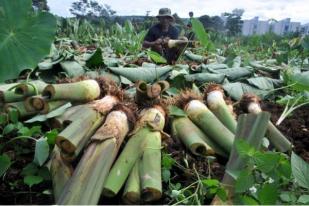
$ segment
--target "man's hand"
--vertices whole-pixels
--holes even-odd
[[[154,40],[154,44],[155,46],[162,45],[163,41],[163,40],[164,39],[161,38],[157,39],[155,42]]]

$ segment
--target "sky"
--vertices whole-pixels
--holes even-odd
[[[176,13],[181,17],[187,18],[189,11],[193,11],[195,18],[206,14],[211,16],[218,15],[224,12],[230,12],[235,8],[239,8],[244,9],[243,19],[250,19],[258,15],[260,20],[267,20],[272,18],[278,20],[286,18],[291,18],[291,21],[300,22],[303,24],[309,23],[309,0],[154,0],[150,1],[142,0],[97,0],[102,3],[110,5],[113,10],[115,10],[117,15],[145,15],[146,11],[150,11],[150,15],[153,16],[157,15],[158,11],[161,7],[167,7],[171,9],[172,13]],[[52,13],[66,17],[71,16],[69,9],[71,5],[75,0],[48,0],[48,4]]]

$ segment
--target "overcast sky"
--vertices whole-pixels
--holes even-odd
[[[196,17],[206,14],[212,16],[219,15],[223,12],[229,12],[236,8],[240,8],[244,9],[243,19],[249,19],[259,15],[261,20],[267,20],[271,18],[278,20],[290,17],[292,21],[297,21],[303,23],[309,23],[309,0],[198,0],[154,0],[150,1],[140,0],[98,0],[99,2],[110,5],[112,9],[116,11],[118,15],[145,15],[148,10],[152,16],[156,15],[160,7],[169,7],[172,11],[172,13],[176,13],[181,17],[188,17],[188,12],[193,11]],[[51,10],[51,12],[61,16],[70,16],[69,8],[74,0],[48,0],[48,4]]]

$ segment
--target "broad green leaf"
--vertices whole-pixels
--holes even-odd
[[[42,60],[44,56],[49,54],[51,45],[55,35],[56,29],[56,20],[54,16],[46,12],[40,12],[36,13],[32,12],[32,0],[1,0],[0,3],[0,63],[0,82],[9,79],[17,78],[22,70],[31,68],[32,69],[36,67],[38,63]]]
[[[226,191],[224,190],[226,189],[220,187],[220,189],[219,187],[216,194],[224,203],[227,199],[227,195],[228,196]]]
[[[280,197],[280,199],[284,202],[290,203],[294,203],[297,199],[294,193],[293,195],[293,192],[284,192],[282,193],[281,193],[279,197]]]
[[[237,152],[240,156],[247,157],[245,156],[253,157],[257,152],[254,147],[249,144],[249,143],[242,139],[238,139],[236,140],[235,141],[235,145]]]
[[[220,84],[223,83],[225,76],[224,74],[220,74],[204,73],[198,73],[194,74],[191,74],[183,76],[185,77],[186,81],[192,82],[196,82],[200,84],[213,82],[216,83]]]
[[[80,76],[84,74],[85,72],[83,68],[78,62],[74,61],[64,61],[60,63],[60,64],[62,68],[68,76],[69,77],[71,78]]]
[[[268,93],[268,91],[258,89],[249,85],[243,83],[237,82],[234,83],[230,83],[226,84],[223,85],[224,90],[228,93],[229,96],[235,100],[240,100],[243,94],[248,93],[254,94],[258,96],[263,100]]]
[[[34,185],[41,183],[43,180],[43,178],[39,176],[31,176],[33,175],[24,177],[24,183],[30,187],[32,187]]]
[[[153,51],[147,51],[147,54],[151,59],[153,61],[157,64],[166,64],[167,62],[167,60],[158,53]]]
[[[168,111],[169,109],[169,114],[170,116],[181,117],[186,117],[187,115],[183,110],[175,106],[169,106]]]
[[[238,67],[240,68],[230,68],[226,69],[212,70],[209,69],[210,72],[217,74],[224,74],[229,80],[233,81],[249,76],[253,73],[253,71],[247,68],[243,67]]]
[[[198,19],[193,18],[191,19],[192,25],[192,29],[198,39],[205,48],[210,49],[211,47],[211,43],[208,37],[208,34],[207,34],[203,25]]]
[[[262,205],[275,205],[279,194],[278,191],[278,189],[275,184],[266,184],[262,186],[262,187],[258,192],[258,199]]]
[[[204,186],[205,185],[207,187],[218,187],[220,182],[216,179],[205,179],[201,180]]]
[[[137,82],[138,80],[142,80],[148,83],[152,83],[154,81],[158,79],[162,76],[173,69],[172,68],[171,66],[165,66],[163,67],[152,67],[148,68],[140,67],[136,68],[116,67],[110,67],[109,69],[114,73],[125,77],[131,81],[133,82]]]
[[[277,169],[277,170],[279,173],[279,174],[288,179],[292,178],[291,177],[292,172],[291,168],[291,164],[290,164],[289,160],[281,158],[280,163],[279,161],[279,165]]]
[[[307,71],[305,72],[292,74],[290,77],[291,83],[297,83],[292,87],[300,91],[304,91],[305,90],[309,91],[309,71]]]
[[[0,177],[8,170],[11,164],[11,160],[10,160],[9,156],[8,156],[5,154],[1,155],[0,156]]]
[[[240,200],[243,205],[259,205],[259,203],[253,198],[249,196],[245,195],[243,196],[242,197],[241,195]]]
[[[5,135],[10,133],[17,127],[15,125],[10,123],[11,124],[6,125],[3,130],[3,134]]]
[[[280,80],[274,79],[267,77],[257,77],[255,78],[250,78],[246,80],[247,82],[253,86],[257,87],[258,89],[267,90],[271,90],[281,85],[282,83],[282,81]]]
[[[49,155],[49,145],[47,141],[47,138],[41,138],[36,141],[35,149],[34,162],[41,166],[42,166],[47,159]]]
[[[47,139],[49,145],[55,145],[56,138],[58,134],[58,131],[55,129],[54,129],[50,131],[45,134],[45,136]]]
[[[300,157],[293,152],[292,151],[291,160],[292,173],[297,183],[302,187],[309,189],[309,164],[307,163]]]
[[[37,115],[34,117],[26,121],[25,122],[25,123],[42,122],[46,121],[48,119],[62,115],[66,110],[67,109],[73,105],[70,103],[66,103],[68,104],[65,104],[58,108],[52,111],[45,115]]]
[[[236,181],[235,186],[235,192],[237,193],[241,193],[245,192],[251,187],[254,185],[254,178],[251,172],[246,170],[242,170],[244,171],[241,171]]]
[[[256,153],[253,157],[254,160],[257,168],[258,169],[262,172],[264,173],[268,173],[272,171],[278,166],[280,158],[280,154],[279,153],[275,153],[271,152],[262,153],[258,152],[260,153]]]
[[[39,169],[38,168],[37,164],[36,164],[32,162],[31,162],[22,169],[21,175],[25,176],[36,175]]]
[[[86,66],[89,68],[96,68],[101,66],[105,64],[104,63],[102,55],[102,51],[99,47],[86,61]]]
[[[298,203],[305,204],[309,204],[309,195],[301,195],[297,201]]]

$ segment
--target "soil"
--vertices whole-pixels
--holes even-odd
[[[17,180],[22,182],[21,169],[30,162],[32,161],[32,157],[26,156],[24,159],[16,160],[11,169],[7,172],[5,177],[0,179],[0,204],[54,204],[53,196],[42,194],[43,191],[51,188],[51,183],[49,182],[35,186],[31,188],[32,193],[28,193],[30,188],[20,182],[13,190],[11,184]],[[172,182],[179,182],[183,186],[188,185],[197,179],[193,169],[193,165],[199,173],[207,177],[209,173],[207,159],[202,157],[197,157],[193,155],[183,147],[183,145],[174,141],[173,139],[169,138],[165,143],[165,150],[183,167],[173,166],[171,172]],[[309,162],[309,106],[305,106],[293,112],[291,116],[287,117],[278,127],[281,132],[287,136],[290,141],[294,144],[294,151],[302,157],[305,161]],[[219,179],[223,177],[226,161],[227,160],[218,158],[211,163],[211,177]],[[285,107],[269,102],[265,102],[262,106],[263,110],[271,112],[271,120],[274,124],[278,119]],[[121,197],[120,195],[112,199],[105,199],[100,201],[99,204],[123,204],[121,201]],[[171,199],[164,193],[162,199],[158,202],[151,204],[168,204]],[[163,183],[163,192],[167,189],[168,185]],[[243,113],[236,107],[236,113],[238,114]]]

